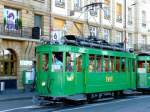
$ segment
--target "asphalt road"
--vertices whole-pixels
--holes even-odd
[[[102,101],[101,100],[90,104],[74,105],[67,105],[59,103],[60,104],[55,104],[47,105],[43,106],[33,105],[32,100],[28,99],[20,100],[6,101],[0,102],[0,112],[150,112],[150,95],[144,95],[146,96],[139,95],[141,96],[132,96],[126,97],[128,98],[113,100],[115,99],[110,98],[106,100]]]

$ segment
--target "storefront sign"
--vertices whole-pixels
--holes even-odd
[[[20,60],[20,65],[23,66],[32,66],[32,61],[26,60]]]

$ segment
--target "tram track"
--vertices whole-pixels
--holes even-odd
[[[81,108],[85,106],[91,105],[104,104],[110,103],[112,102],[116,102],[129,100],[136,99],[138,97],[140,97],[144,95],[140,92],[135,92],[131,94],[126,94],[122,97],[116,99],[112,97],[108,96],[104,97],[106,98],[95,100],[91,102],[90,103],[86,101],[78,102],[74,101],[74,103],[71,99],[71,101],[68,100],[64,103],[48,103],[42,106],[38,106],[41,108],[31,108],[33,109],[32,112],[38,112],[36,111],[41,112],[49,112],[53,111],[51,112],[55,111],[55,112],[67,109],[80,108],[81,106]]]

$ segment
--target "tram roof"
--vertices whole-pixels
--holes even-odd
[[[70,52],[81,53],[85,53],[99,55],[113,56],[122,57],[126,57],[135,58],[136,56],[135,57],[134,53],[127,52],[123,51],[116,51],[104,49],[93,48],[85,47],[81,46],[83,47],[78,46],[66,45],[52,45],[44,44],[46,45],[41,45],[36,47],[36,52],[46,52],[50,51],[55,52]]]

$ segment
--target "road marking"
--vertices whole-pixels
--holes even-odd
[[[32,105],[31,106],[27,106],[15,108],[4,110],[0,111],[1,112],[7,112],[16,110],[23,109],[27,109],[36,108],[40,108],[40,106]]]
[[[120,103],[121,102],[129,101],[133,100],[138,99],[150,98],[150,96],[144,96],[142,97],[129,99],[125,99],[117,101],[104,103],[96,104],[91,104],[93,105],[90,104],[86,106],[75,108],[70,109],[66,109],[55,111],[52,112],[61,112],[68,111],[81,109],[95,107],[96,106],[100,106],[108,104]]]

